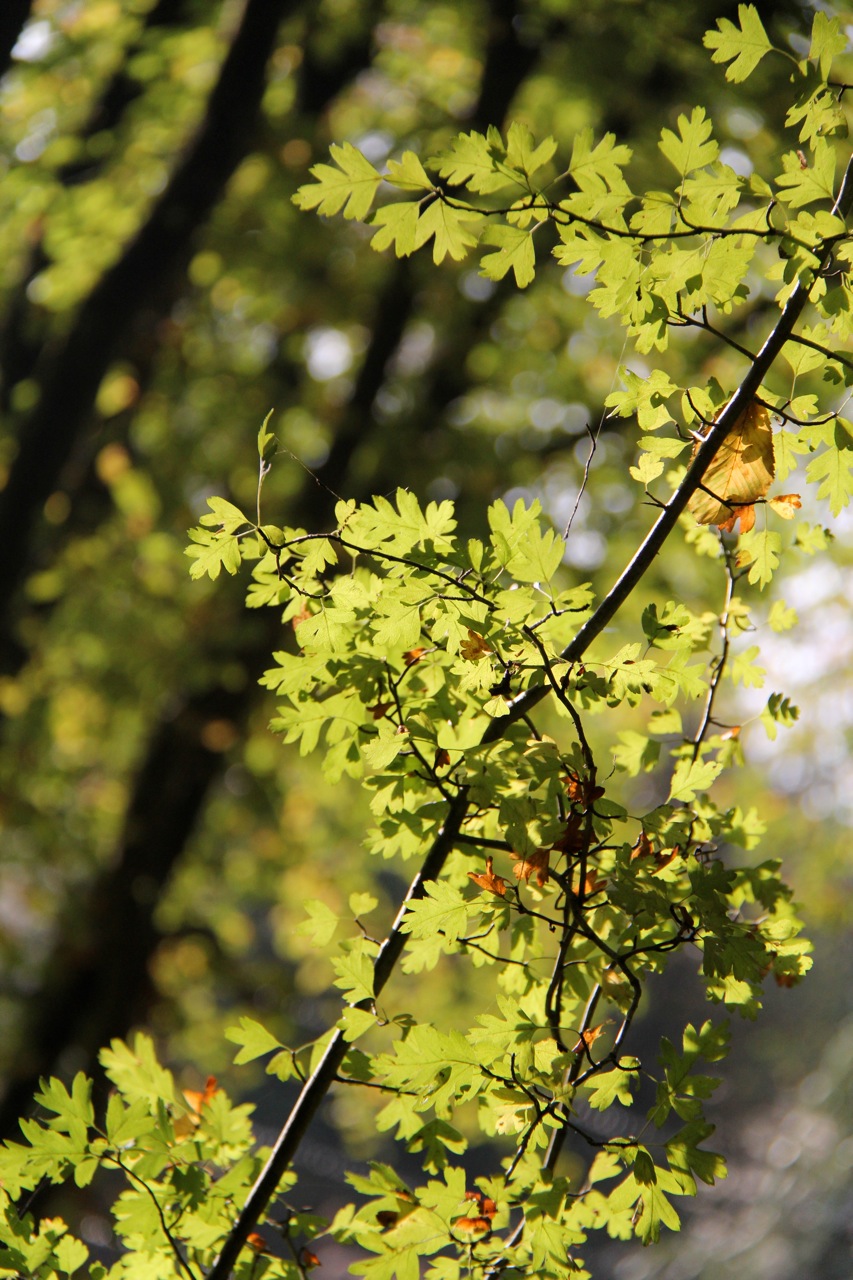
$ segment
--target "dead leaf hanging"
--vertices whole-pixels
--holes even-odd
[[[713,524],[725,531],[732,531],[736,522],[740,518],[742,533],[753,527],[755,519],[754,502],[764,498],[775,475],[774,445],[769,410],[753,400],[747,407],[731,429],[704,473],[701,487],[691,496],[687,508],[700,524]],[[697,441],[693,456],[701,446]]]
[[[537,884],[541,889],[547,881],[549,874],[550,849],[540,848],[527,855],[517,855],[518,860],[514,863],[513,872],[517,879],[522,880],[529,884],[531,875],[535,874]]]
[[[507,881],[493,872],[493,860],[490,856],[486,858],[486,870],[482,873],[468,872],[469,877],[484,890],[503,896],[506,894]]]

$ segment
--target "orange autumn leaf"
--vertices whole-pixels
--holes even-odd
[[[457,1220],[455,1224],[455,1228],[464,1232],[479,1235],[483,1235],[491,1231],[491,1223],[488,1217],[481,1216],[475,1217],[464,1217]]]
[[[654,851],[651,841],[645,832],[641,832],[637,840],[631,850],[631,861],[640,858],[651,857]]]
[[[568,798],[573,802],[584,800],[583,784],[579,776],[573,772],[569,772],[562,779],[566,787]]]
[[[589,897],[593,896],[605,888],[608,882],[607,878],[599,878],[597,873],[594,869],[587,872],[583,884],[583,897]]]
[[[549,873],[550,850],[546,848],[540,848],[525,856],[519,855],[513,867],[513,872],[517,879],[529,883],[530,878],[535,872],[537,885],[541,888],[547,881]]]
[[[755,524],[755,504],[733,505],[734,508],[728,518],[718,522],[718,526],[722,532],[733,532],[736,522],[740,519],[741,530],[743,534],[750,532]]]
[[[302,1267],[310,1269],[322,1265],[318,1256],[306,1247],[303,1247],[300,1251],[299,1259]]]
[[[252,1232],[246,1238],[246,1244],[258,1254],[264,1253],[269,1254],[270,1251],[263,1236],[256,1232]]]
[[[465,660],[474,662],[478,661],[493,651],[482,635],[468,627],[468,639],[461,642],[460,649],[461,655]]]
[[[377,701],[374,705],[367,708],[370,712],[374,720],[378,720],[384,717],[393,706],[392,702]]]
[[[435,754],[433,764],[434,770],[450,766],[451,760],[450,753],[444,748],[437,748]]]
[[[597,785],[592,785],[590,779],[582,779],[575,771],[570,771],[563,778],[569,800],[573,803],[579,803],[588,807],[593,801],[604,796],[604,788]]]
[[[503,896],[506,894],[507,881],[493,873],[493,860],[491,856],[486,859],[486,869],[484,873],[468,872],[469,877],[484,890]]]
[[[777,514],[784,519],[793,519],[797,510],[801,508],[802,504],[800,495],[796,494],[786,494],[767,499],[768,504],[774,511]]]
[[[200,1116],[204,1105],[210,1102],[216,1091],[217,1081],[215,1076],[209,1075],[203,1092],[188,1090],[183,1090],[183,1095],[191,1110],[196,1116]]]
[[[573,1047],[572,1052],[576,1053],[585,1049],[589,1049],[602,1034],[608,1024],[609,1020],[605,1021],[582,1032],[577,1042]]]
[[[496,1215],[497,1209],[496,1201],[486,1196],[479,1190],[465,1191],[464,1198],[467,1201],[475,1201],[479,1215],[490,1219]]]
[[[690,498],[687,508],[700,524],[712,524],[730,532],[739,518],[742,532],[748,531],[754,524],[754,503],[765,497],[775,474],[774,445],[769,410],[753,401],[739,417],[721,445],[702,477],[702,486]],[[694,449],[694,457],[700,446],[698,441]]]
[[[464,1198],[467,1201],[472,1201],[476,1202],[479,1215],[490,1219],[494,1217],[497,1211],[497,1206],[495,1201],[477,1190],[465,1191]]]
[[[426,647],[414,647],[403,654],[404,664],[408,667],[418,662],[426,651]]]
[[[295,631],[301,623],[311,618],[312,614],[306,603],[303,603],[299,611],[292,616],[291,621],[291,626]]]

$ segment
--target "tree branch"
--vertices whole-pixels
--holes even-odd
[[[686,475],[637,552],[605,598],[562,653],[564,660],[576,663],[606,627],[649,569],[730,430],[751,402],[809,300],[811,284],[798,283],[779,318],[726,407],[700,447]],[[301,1092],[221,1252],[208,1275],[208,1280],[227,1280],[247,1238],[275,1194],[278,1183],[294,1157],[312,1119],[330,1089],[348,1048],[342,1032],[336,1029],[323,1056]],[[459,835],[468,807],[467,789],[462,789],[448,808],[446,820],[432,844],[401,905],[393,925],[381,947],[374,966],[374,996],[380,993],[403,951],[405,936],[400,929],[410,903],[423,897],[427,884],[438,877]],[[484,744],[498,740],[512,723],[529,713],[550,691],[544,684],[519,695],[506,715],[491,722],[480,741]],[[846,218],[853,203],[853,161],[851,157],[833,212]],[[820,267],[829,259],[835,240],[825,242],[820,257]],[[372,1002],[363,1000],[357,1007],[366,1007]]]

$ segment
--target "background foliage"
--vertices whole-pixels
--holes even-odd
[[[408,486],[426,503],[455,499],[459,536],[483,536],[483,509],[496,498],[539,500],[560,529],[574,512],[565,582],[604,593],[650,523],[627,469],[637,463],[635,423],[603,412],[623,362],[644,378],[661,363],[588,309],[583,283],[552,261],[526,290],[480,276],[471,261],[433,266],[428,251],[402,261],[371,252],[364,227],[300,214],[291,199],[333,142],[352,140],[378,166],[410,147],[427,158],[458,134],[521,121],[567,156],[584,128],[632,147],[637,189],[660,186],[659,134],[701,103],[713,118],[724,161],[740,172],[778,173],[780,154],[803,146],[799,122],[786,126],[791,68],[767,58],[745,84],[731,85],[701,43],[718,18],[738,21],[737,5],[627,3],[288,3],[96,2],[77,7],[53,1],[7,5],[0,26],[2,79],[2,491],[0,495],[2,680],[2,1130],[17,1139],[40,1077],[94,1074],[98,1107],[107,1096],[96,1055],[112,1039],[145,1027],[176,1074],[175,1108],[210,1075],[257,1102],[260,1138],[271,1138],[293,1093],[249,1066],[234,1072],[225,1029],[250,1016],[288,1045],[310,1041],[338,1018],[339,997],[303,906],[312,899],[321,936],[324,910],[359,916],[369,890],[383,925],[394,914],[406,870],[364,859],[367,800],[346,776],[327,786],[314,762],[270,736],[271,696],[256,684],[283,635],[277,611],[243,609],[243,583],[190,581],[183,545],[214,491],[253,512],[257,485],[254,434],[270,408],[279,453],[264,486],[264,518],[288,527],[332,528],[336,495],[358,499]],[[825,961],[802,989],[770,991],[770,1018],[736,1053],[716,1146],[742,1150],[729,1184],[730,1223],[711,1237],[701,1208],[669,1262],[613,1244],[604,1264],[620,1276],[766,1274],[843,1274],[850,1140],[844,1128],[844,1064],[849,1054],[849,954],[841,904],[849,876],[849,702],[838,686],[850,648],[848,552],[839,536],[815,570],[804,544],[784,589],[798,628],[760,634],[767,686],[732,696],[727,719],[745,723],[778,687],[802,705],[803,719],[768,756],[761,727],[745,731],[747,771],[724,784],[727,805],[748,797],[770,823],[760,856],[783,855]],[[375,1110],[343,1092],[300,1161],[300,1194],[327,1212],[338,1207],[330,1187],[342,1164],[384,1155]],[[717,572],[677,544],[655,566],[647,597],[619,618],[628,639],[648,598],[720,608]],[[451,964],[432,981],[406,980],[407,1008],[440,1024],[470,1022],[483,1000]],[[660,981],[638,1028],[642,1040],[707,1017],[688,964]],[[43,1192],[37,1216],[61,1212],[107,1266],[117,1250],[101,1192]],[[702,333],[672,344],[664,364],[673,383],[737,381],[738,358]],[[805,56],[813,11],[793,3],[758,7],[774,43]],[[224,1112],[204,1158],[229,1160],[248,1139],[245,1114]],[[775,286],[755,289],[737,339],[752,347],[769,324]],[[632,802],[645,812],[665,798],[669,782],[641,771]],[[620,728],[627,753],[645,728],[645,710],[627,707]],[[812,525],[831,522],[825,500],[803,513]],[[345,1269],[339,1245],[325,1243],[323,1265]],[[132,1133],[113,1103],[113,1136]]]

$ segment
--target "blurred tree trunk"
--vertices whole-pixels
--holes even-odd
[[[101,875],[83,904],[77,904],[58,937],[42,990],[31,1001],[14,1077],[0,1106],[0,1134],[12,1135],[42,1076],[73,1070],[95,1071],[98,1049],[113,1036],[122,1036],[143,1016],[149,992],[148,963],[161,937],[153,923],[154,909],[202,814],[210,790],[221,774],[224,755],[205,746],[205,727],[212,720],[227,720],[241,730],[263,692],[256,683],[276,642],[280,645],[280,625],[274,610],[244,617],[240,628],[229,623],[212,629],[218,637],[241,639],[229,657],[245,674],[239,689],[215,686],[198,693],[175,695],[179,707],[154,728],[134,786],[123,833],[111,867]],[[357,452],[377,428],[373,408],[414,310],[417,290],[411,262],[392,262],[375,306],[371,335],[351,395],[340,414],[327,461],[305,480],[288,516],[297,524],[319,525],[332,517],[335,491],[360,496],[351,468]],[[511,16],[516,4],[495,0],[478,101],[472,114],[472,128],[502,123],[513,96],[541,50],[521,49]],[[430,430],[450,399],[463,390],[465,353],[482,334],[472,315],[464,342],[445,350],[430,379],[430,392],[413,425],[415,433]],[[299,104],[318,114],[366,64],[372,43],[368,37],[359,42],[360,61],[349,44],[335,74],[322,77],[325,94],[319,94],[315,58],[305,58]],[[371,487],[392,482],[397,464],[394,442],[391,438],[374,464]],[[96,389],[90,381],[88,407]]]
[[[13,49],[25,24],[29,19],[32,7],[32,0],[5,0],[0,9],[0,77],[9,69]]]

